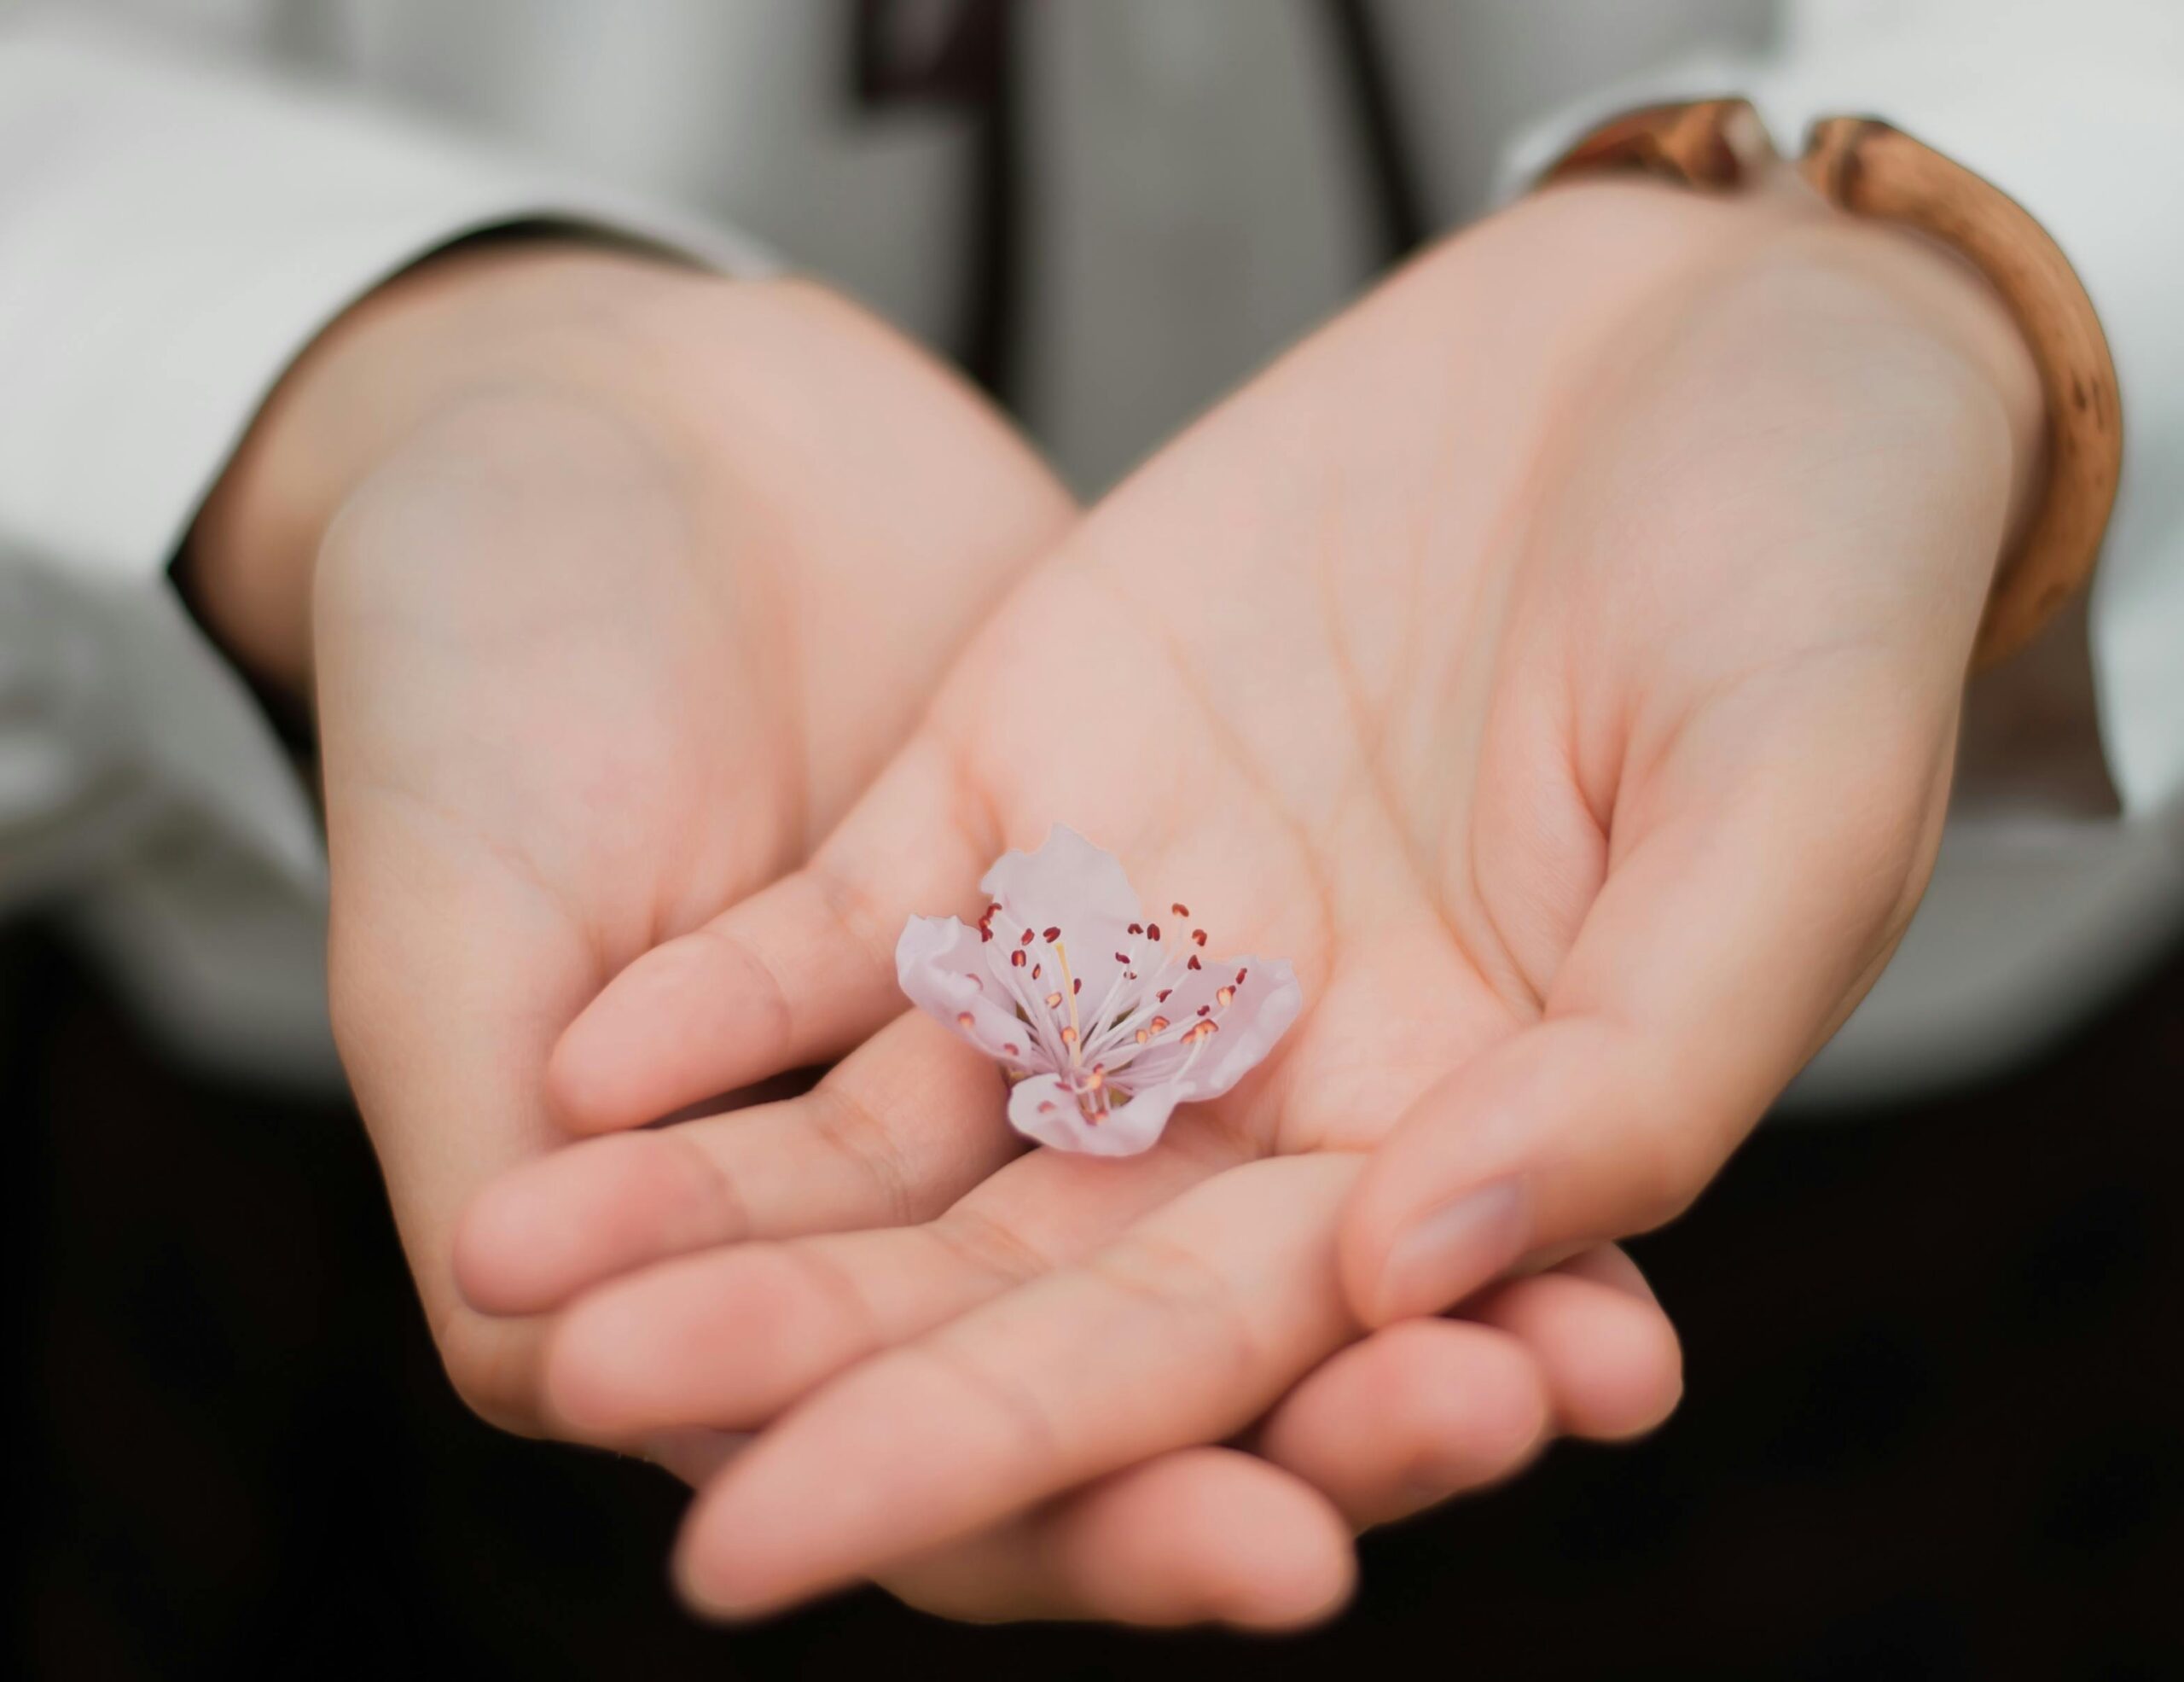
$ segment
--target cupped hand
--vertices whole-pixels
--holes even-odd
[[[199,524],[189,562],[201,609],[227,643],[272,683],[316,695],[332,847],[336,1027],[438,1342],[459,1392],[489,1419],[538,1430],[542,1321],[485,1318],[451,1288],[452,1214],[487,1176],[550,1158],[567,1140],[543,1089],[547,1051],[607,975],[798,864],[909,730],[951,649],[1075,511],[1033,455],[956,383],[874,322],[806,285],[729,283],[599,251],[528,245],[446,257],[376,294],[333,330],[286,381]],[[1345,1551],[1335,1512],[1382,1511],[1507,1472],[1551,1426],[1618,1429],[1648,1406],[1613,1352],[1661,1348],[1658,1312],[1629,1279],[1606,1273],[1495,1307],[1499,1321],[1393,1340],[1298,1393],[1282,1429],[1300,1477],[1234,1452],[1182,1457],[920,1565],[903,1591],[966,1616],[1030,1612],[1278,1621],[1339,1593]],[[714,1433],[576,1434],[638,1448],[690,1476],[726,1450]],[[1359,1382],[1414,1400],[1362,1455],[1338,1429]]]
[[[1961,677],[1990,571],[2033,467],[2039,414],[2030,364],[2001,310],[1949,259],[1780,191],[1722,204],[1640,186],[1589,184],[1542,195],[1416,263],[1183,437],[1096,510],[985,626],[908,745],[804,868],[632,964],[561,1040],[555,1091],[578,1126],[622,1129],[776,1070],[856,1050],[809,1096],[765,1111],[601,1141],[497,1187],[465,1229],[464,1289],[488,1309],[537,1311],[635,1267],[569,1311],[549,1364],[552,1405],[593,1428],[781,1421],[708,1485],[679,1551],[691,1597],[722,1611],[760,1610],[894,1565],[1148,1458],[1228,1438],[1368,1329],[1445,1308],[1501,1276],[1668,1219],[1687,1203],[1885,963],[1920,893],[1943,813]],[[1034,847],[1058,820],[1118,851],[1149,904],[1188,900],[1217,951],[1290,957],[1304,983],[1307,1012],[1264,1066],[1223,1099],[1179,1112],[1159,1147],[1120,1162],[1020,1149],[1004,1126],[999,1074],[938,1023],[898,1014],[891,949],[909,913],[975,912],[977,877],[1004,847]]]
[[[545,1061],[560,1033],[617,969],[797,865],[905,736],[947,661],[1003,587],[1075,517],[1072,503],[1009,428],[950,375],[863,313],[805,283],[728,282],[642,257],[542,242],[459,250],[389,284],[331,329],[284,381],[198,525],[190,567],[206,618],[250,666],[314,701],[331,857],[331,986],[336,1033],[442,1353],[458,1390],[489,1419],[534,1428],[536,1328],[473,1314],[453,1288],[450,1255],[456,1212],[490,1176],[566,1142],[545,1097]]]

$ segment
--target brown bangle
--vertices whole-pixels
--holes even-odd
[[[1851,213],[1914,228],[1953,248],[1988,277],[2023,333],[2041,379],[2047,414],[2046,481],[2014,549],[1999,565],[1973,651],[1974,669],[1994,665],[2027,644],[2090,575],[2115,500],[2122,459],[2122,413],[2113,362],[2091,300],[2060,249],[2023,207],[1980,178],[1879,119],[1834,116],[1812,125],[1798,168],[1805,181],[1827,201]],[[1691,187],[1728,190],[1756,179],[1776,157],[1761,120],[1746,100],[1723,98],[1648,107],[1608,119],[1578,141],[1542,173],[1542,183],[1604,171],[1637,171]]]

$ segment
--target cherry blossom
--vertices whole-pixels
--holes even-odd
[[[1021,1134],[1059,1149],[1119,1157],[1144,1151],[1158,1140],[1176,1104],[1222,1096],[1265,1056],[1300,1013],[1301,992],[1287,961],[1211,956],[1206,933],[1177,902],[1162,917],[1142,910],[1119,861],[1072,829],[1057,824],[1036,853],[1006,853],[980,882],[989,901],[974,925],[954,917],[910,917],[897,946],[897,979],[909,998],[1001,1063],[1011,1085],[1008,1119]]]

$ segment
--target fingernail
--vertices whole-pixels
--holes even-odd
[[[1509,1178],[1478,1188],[1417,1218],[1397,1238],[1383,1265],[1380,1285],[1380,1322],[1442,1312],[1495,1278],[1518,1260],[1528,1245],[1531,1225],[1527,1196],[1521,1180]]]

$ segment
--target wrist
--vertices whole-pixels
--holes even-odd
[[[431,259],[386,282],[346,311],[305,351],[270,396],[195,520],[179,565],[184,590],[211,633],[254,677],[295,696],[309,691],[311,577],[325,530],[353,489],[421,428],[481,392],[529,389],[618,398],[633,379],[632,344],[653,300],[708,281],[660,260],[607,248],[543,238],[465,246]]]
[[[1995,287],[1965,258],[1914,230],[1851,216],[1818,201],[1796,177],[1786,172],[1768,192],[1794,197],[1810,212],[1809,225],[1789,242],[1792,255],[1869,287],[1908,329],[1940,355],[1961,382],[1964,399],[1989,409],[2007,442],[2007,461],[1995,486],[2005,511],[1999,555],[2013,548],[2038,500],[2045,474],[2047,417],[2039,368],[2020,328]]]
[[[1590,404],[1612,370],[1645,362],[1658,346],[1733,347],[1740,377],[1720,400],[1735,404],[1761,387],[1804,392],[1816,420],[1843,423],[1867,400],[1930,417],[1920,443],[1935,481],[1992,516],[1996,542],[1965,562],[1982,569],[1967,600],[1984,595],[1997,559],[2012,547],[2037,503],[2045,475],[2047,418],[2038,367],[2022,332],[2000,295],[1967,260],[1915,231],[1850,215],[1821,201],[1786,166],[1737,194],[1705,193],[1636,177],[1581,178],[1558,183],[1519,202],[1510,217],[1535,223],[1510,243],[1520,253],[1555,240],[1554,224],[1570,224],[1595,274],[1569,336],[1578,345],[1569,402]],[[1534,271],[1519,258],[1513,277],[1521,285]]]

